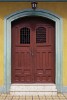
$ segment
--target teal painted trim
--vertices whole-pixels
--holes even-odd
[[[62,85],[63,87],[62,78],[62,55],[63,57],[62,52],[62,42],[63,44],[62,37],[62,19],[61,17],[56,15],[49,11],[40,9],[32,10],[34,9],[25,9],[27,10],[17,11],[17,12],[10,15],[6,17],[5,16],[4,23],[4,84],[6,92],[9,92],[11,84],[11,23],[12,21],[17,19],[21,17],[30,16],[39,16],[48,18],[54,21],[55,21],[56,30],[55,33],[55,37],[56,37],[55,39],[56,47],[55,46],[56,50],[55,48],[56,53],[55,64],[56,62],[55,68],[56,66],[56,76],[55,74],[56,78],[55,81],[57,89],[59,92],[62,92]]]
[[[62,75],[63,71],[62,68],[63,54],[63,43],[62,36],[63,38],[62,34],[63,32],[62,28],[63,30],[62,24],[63,26],[63,22],[62,19],[58,21],[60,22],[55,24],[57,24],[56,27],[56,33],[60,33],[58,34],[56,34],[56,84],[58,91],[58,92],[62,92],[63,81],[62,77],[63,79],[63,73]]]
[[[10,54],[11,48],[8,47],[10,47],[9,44],[11,45],[9,41],[8,40],[10,39],[7,39],[11,36],[7,35],[8,31],[12,32],[11,31],[11,30],[8,29],[9,30],[6,30],[7,28],[7,23],[10,23],[6,21],[8,20],[4,19],[4,34],[5,32],[4,37],[4,84],[5,90],[2,92],[6,91],[4,92],[8,92],[7,88],[10,87],[11,81],[10,75],[11,77],[10,73],[11,75],[11,69],[10,71],[11,68],[10,67],[11,63],[9,62],[12,62],[8,60],[10,59],[11,60],[11,58],[8,58],[12,56],[9,56],[11,53]],[[10,25],[9,24],[9,26],[10,26]],[[8,44],[8,42],[9,42],[9,43]],[[10,51],[9,52],[9,50],[10,50]],[[8,68],[9,68],[9,69],[8,70]],[[8,83],[8,81],[9,81],[9,82]]]
[[[34,1],[41,2],[67,2],[67,0],[0,0],[2,2],[30,2]]]

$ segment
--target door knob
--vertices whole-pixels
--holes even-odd
[[[30,53],[33,57],[34,54],[32,50],[30,50]]]
[[[31,52],[32,57],[34,55],[32,51]]]
[[[32,56],[35,54],[31,53]]]

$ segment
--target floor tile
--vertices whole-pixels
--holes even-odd
[[[67,94],[64,94],[58,93],[57,96],[38,96],[40,95],[34,96],[13,96],[9,94],[1,94],[0,92],[0,100],[67,100]]]
[[[51,99],[54,100],[60,100],[62,99],[53,98],[55,99]]]
[[[49,98],[50,99],[45,98],[47,99],[45,100],[54,100]]]
[[[45,99],[47,97],[43,96],[39,96],[39,99]]]
[[[26,100],[24,99],[18,99],[21,100]]]

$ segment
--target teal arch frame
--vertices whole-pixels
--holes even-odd
[[[62,92],[62,88],[63,84],[62,81],[63,83],[62,74],[62,55],[63,57],[62,52],[62,18],[59,16],[49,11],[40,9],[32,10],[34,9],[25,9],[27,10],[18,11],[6,17],[5,16],[4,23],[4,29],[5,27],[4,32],[4,86],[2,88],[2,92],[9,92],[11,84],[11,23],[12,21],[21,17],[30,16],[40,16],[48,18],[54,21],[55,23],[55,50],[56,54],[55,63],[56,68],[55,71],[55,82],[58,92]]]

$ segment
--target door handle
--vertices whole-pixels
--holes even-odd
[[[35,55],[34,54],[31,50],[31,56]]]
[[[34,54],[31,49],[30,52],[31,56],[35,55]]]
[[[34,55],[32,51],[31,55],[33,56]]]

